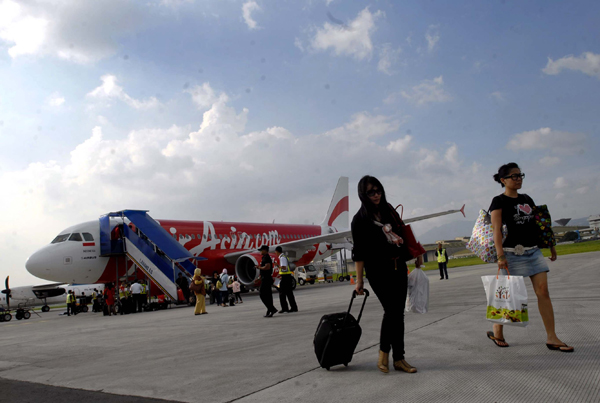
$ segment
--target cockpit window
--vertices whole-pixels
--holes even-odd
[[[70,234],[63,234],[59,235],[51,242],[52,244],[59,243],[66,241],[69,237]]]
[[[74,233],[69,237],[69,241],[77,241],[81,242],[82,240],[82,238],[80,234],[78,233]]]
[[[94,241],[94,240],[93,236],[89,233],[82,233],[82,235],[85,241]]]

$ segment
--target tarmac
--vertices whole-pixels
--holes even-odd
[[[89,313],[68,317],[53,311],[28,320],[0,323],[0,402],[74,401],[99,402],[321,402],[325,401],[366,402],[600,402],[600,321],[598,311],[600,283],[600,252],[560,256],[556,262],[550,262],[549,286],[555,312],[557,333],[562,340],[576,348],[571,354],[548,350],[545,345],[546,336],[530,281],[526,280],[529,296],[530,323],[528,327],[505,327],[505,336],[510,348],[498,348],[485,335],[492,325],[485,320],[485,296],[480,276],[496,274],[495,264],[449,269],[450,280],[439,280],[438,270],[426,272],[430,280],[430,301],[428,314],[406,313],[406,360],[419,369],[416,375],[395,371],[383,375],[376,366],[382,308],[374,295],[368,299],[361,323],[363,334],[349,367],[337,366],[328,371],[319,367],[313,349],[313,336],[322,315],[346,310],[354,287],[347,282],[299,287],[295,292],[300,312],[263,318],[265,310],[256,293],[243,294],[244,304],[226,308],[208,305],[208,315],[194,316],[192,307],[112,317]],[[359,313],[360,297],[353,306],[353,313]]]

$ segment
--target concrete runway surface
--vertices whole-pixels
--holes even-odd
[[[495,264],[449,269],[450,280],[439,281],[438,271],[426,272],[430,280],[429,314],[406,314],[406,360],[419,369],[416,375],[395,371],[382,375],[376,367],[382,308],[374,295],[368,300],[361,323],[363,335],[349,367],[338,366],[327,371],[318,366],[312,344],[315,329],[322,315],[346,310],[353,287],[348,282],[300,287],[295,291],[300,312],[263,318],[265,310],[256,293],[244,294],[244,304],[226,308],[208,305],[209,315],[194,316],[192,307],[113,317],[90,313],[67,317],[52,311],[29,320],[0,323],[0,402],[66,401],[111,402],[177,401],[186,402],[362,402],[366,401],[387,402],[600,402],[600,252],[563,256],[550,265],[549,284],[555,311],[557,335],[576,349],[572,354],[549,351],[545,345],[545,333],[530,280],[526,279],[529,295],[530,324],[527,328],[505,327],[505,336],[510,348],[498,348],[484,335],[492,326],[485,319],[485,296],[480,276],[496,273]],[[353,309],[356,314],[361,301],[360,296]]]

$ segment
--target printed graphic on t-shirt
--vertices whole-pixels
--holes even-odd
[[[518,212],[513,216],[515,224],[523,224],[530,221],[533,216],[531,214],[533,209],[532,208],[529,204],[518,204],[515,208]]]

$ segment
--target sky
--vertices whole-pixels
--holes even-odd
[[[547,204],[554,218],[578,218],[600,213],[600,144],[598,106],[600,99],[600,3],[593,1],[443,1],[255,0],[41,1],[0,1],[0,277],[11,276],[11,286],[42,283],[23,268],[28,255],[50,242],[63,228],[126,208],[147,210],[155,218],[318,224],[323,220],[339,176],[349,176],[351,217],[359,207],[356,186],[363,174],[380,178],[392,205],[403,203],[407,217],[466,206],[467,220],[473,220],[502,189],[491,178],[501,164],[515,161],[527,175],[522,189],[539,204]],[[415,224],[416,234],[461,219],[455,215]]]

